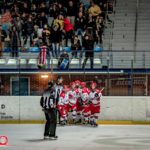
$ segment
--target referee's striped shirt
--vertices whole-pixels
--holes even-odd
[[[41,107],[45,109],[49,109],[53,108],[54,105],[56,105],[55,92],[56,91],[52,89],[48,89],[46,90],[45,90],[41,98],[40,103]]]

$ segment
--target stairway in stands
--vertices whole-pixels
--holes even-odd
[[[150,50],[150,0],[139,0],[138,15],[137,29],[136,44],[136,50]]]
[[[131,68],[132,66],[132,60],[135,59],[136,56],[138,60],[136,61],[134,61],[133,67],[137,68],[141,68],[143,65],[143,63],[141,63],[141,60],[143,60],[143,54],[139,53],[138,52],[138,57],[135,52],[135,48],[136,30],[136,24],[137,4],[137,0],[117,0],[115,9],[114,24],[112,40],[112,50],[113,54],[112,59],[112,63],[113,67],[118,68]],[[114,54],[114,51],[118,51],[116,52]]]
[[[139,51],[144,51],[140,53],[144,55],[145,56],[143,56],[145,60],[145,67],[150,68],[150,0],[138,0],[139,4],[138,2],[138,10],[137,21],[137,25],[136,42],[136,54]],[[141,56],[136,56],[139,57]]]

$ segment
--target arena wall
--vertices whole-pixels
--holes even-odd
[[[150,97],[107,97],[105,95],[101,101],[101,113],[99,117],[100,120],[111,120],[122,121],[120,120],[129,121],[150,121]],[[0,121],[34,121],[38,120],[41,121],[45,119],[43,113],[39,104],[40,97],[38,96],[20,96],[22,97],[14,96],[0,96]]]

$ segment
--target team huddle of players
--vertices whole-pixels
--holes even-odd
[[[97,121],[100,111],[100,101],[102,97],[102,90],[101,90],[97,88],[98,86],[96,82],[92,82],[90,85],[90,88],[87,88],[86,83],[78,80],[71,82],[69,86],[65,85],[64,85],[59,97],[59,101],[57,105],[57,109],[59,110],[60,116],[60,121],[61,125],[65,125],[67,123],[69,112],[71,112],[73,122],[76,123],[81,122],[81,121],[85,124],[89,124],[95,127],[97,126]]]

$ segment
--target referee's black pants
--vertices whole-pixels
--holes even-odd
[[[56,136],[56,132],[57,120],[57,109],[53,108],[45,111],[46,122],[45,127],[44,136],[50,136],[51,137]]]

